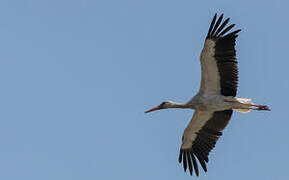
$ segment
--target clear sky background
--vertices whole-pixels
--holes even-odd
[[[269,1],[259,0],[253,1],[249,0],[235,1],[228,0],[208,1],[187,0],[183,1],[153,0],[140,1],[128,0],[49,0],[45,1],[33,0],[0,1],[0,170],[0,180],[101,180],[196,179],[184,173],[181,165],[177,161],[183,131],[191,118],[193,112],[189,110],[166,110],[144,115],[144,111],[166,100],[184,102],[190,99],[199,89],[200,77],[199,55],[210,23],[214,13],[222,13],[243,30],[237,40],[237,49],[240,72],[240,87],[237,96],[253,98],[255,103],[270,105],[272,112],[252,112],[248,114],[234,113],[231,121],[215,148],[211,153],[207,173],[200,172],[199,180],[242,180],[246,179],[279,180],[288,179],[289,126],[288,94],[289,90],[288,76],[288,35],[289,31],[288,16],[289,1],[281,0]]]

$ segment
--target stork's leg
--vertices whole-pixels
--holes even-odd
[[[251,99],[246,98],[228,97],[224,97],[224,102],[230,103],[230,104],[234,110],[244,113],[246,113],[250,111],[251,110],[259,110],[270,111],[270,108],[268,106],[264,105],[257,105],[252,102]]]
[[[264,105],[255,105],[255,104],[251,106],[255,107],[257,108],[250,108],[253,110],[263,110],[270,111],[270,108],[268,106]]]

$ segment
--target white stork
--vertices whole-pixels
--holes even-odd
[[[223,14],[217,19],[217,14],[215,14],[211,23],[209,29],[200,58],[202,74],[201,83],[199,91],[193,98],[186,103],[177,103],[170,101],[165,101],[156,107],[146,111],[146,113],[161,109],[174,108],[186,108],[195,110],[193,117],[185,130],[182,137],[182,143],[179,156],[179,163],[183,162],[184,171],[186,171],[188,166],[191,176],[193,173],[193,167],[197,177],[199,174],[197,159],[205,172],[207,171],[206,163],[208,163],[209,152],[213,149],[223,130],[227,125],[231,117],[234,110],[245,113],[249,112],[251,110],[271,110],[265,105],[256,105],[247,98],[239,98],[235,97],[237,92],[238,78],[238,72],[235,45],[235,40],[241,30],[239,29],[235,31],[228,33],[236,24],[233,24],[226,27],[229,21],[228,17],[222,24]]]

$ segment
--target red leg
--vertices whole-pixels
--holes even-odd
[[[265,110],[270,111],[270,108],[268,106],[264,105],[253,105],[254,107],[258,107],[256,108],[250,108],[253,110]]]

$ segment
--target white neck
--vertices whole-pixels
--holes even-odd
[[[186,103],[184,105],[184,103],[170,102],[170,104],[166,107],[169,108],[183,108],[181,109],[193,108]]]

